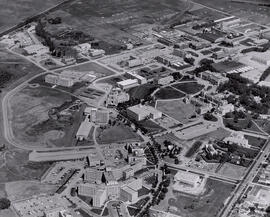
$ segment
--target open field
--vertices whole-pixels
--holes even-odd
[[[142,121],[137,122],[138,125],[144,132],[149,133],[156,133],[161,131],[165,129],[163,128],[158,124],[150,120],[144,120]]]
[[[171,85],[175,88],[187,94],[195,94],[202,90],[204,87],[204,86],[195,82],[191,82],[187,83],[182,83]]]
[[[164,87],[166,88],[161,88],[155,95],[156,98],[159,99],[163,100],[166,99],[176,99],[184,97],[186,95],[182,92],[178,91],[175,89],[171,87]]]
[[[195,196],[184,194],[180,192],[173,191],[173,197],[168,199],[168,204],[165,205],[165,207],[160,207],[160,209],[164,208],[163,210],[169,209],[171,213],[183,216],[184,217],[212,217],[217,216],[218,212],[224,207],[224,204],[228,197],[229,197],[235,186],[234,185],[215,180],[209,178],[206,183],[205,190],[201,195]]]
[[[218,140],[222,140],[226,137],[230,136],[231,134],[231,132],[223,128],[220,128],[210,133],[204,135],[197,138],[198,139],[202,140],[212,138]]]
[[[11,125],[14,137],[21,142],[31,146],[38,147],[69,146],[70,146],[71,141],[68,137],[73,135],[73,131],[77,129],[77,126],[80,121],[81,117],[78,111],[71,112],[69,117],[60,117],[53,113],[49,114],[49,113],[59,109],[66,109],[63,107],[71,105],[76,98],[72,97],[69,95],[58,90],[39,86],[41,87],[33,88],[28,87],[15,94],[10,100],[10,105],[9,120],[11,121]],[[67,139],[64,143],[58,141],[63,139],[62,138]]]
[[[1,32],[17,24],[23,20],[47,9],[63,1],[64,0],[48,0],[44,1],[42,0],[24,0],[22,1],[18,0],[1,0],[0,3],[0,30]]]
[[[30,62],[27,61],[11,53],[4,49],[0,49],[0,88],[11,88],[10,85],[15,86],[13,85],[17,86],[16,85],[15,81],[17,81],[21,79],[27,75],[32,75],[32,76],[39,73],[43,71],[43,70],[39,68]]]
[[[117,125],[109,127],[108,127],[105,129],[100,129],[100,127],[97,131],[97,138],[96,138],[98,143],[103,144],[117,143],[126,142],[133,142],[140,141],[143,139],[138,135],[130,128],[124,125],[120,124],[121,125]]]
[[[186,123],[189,121],[190,117],[194,115],[195,114],[195,110],[193,105],[189,104],[185,104],[182,100],[173,100],[169,101],[157,101],[157,103],[156,108],[164,113],[169,116],[181,122],[182,123]]]

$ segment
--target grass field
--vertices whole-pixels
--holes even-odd
[[[176,99],[181,98],[185,96],[185,94],[179,91],[178,91],[171,87],[164,87],[166,88],[161,88],[155,95],[156,99],[166,100],[167,99]]]
[[[175,88],[187,94],[195,94],[202,90],[204,87],[204,86],[195,82],[191,82],[187,83],[182,83],[171,85]]]
[[[109,127],[105,129],[100,129],[100,127],[97,131],[97,138],[96,138],[98,143],[103,144],[117,143],[126,142],[137,142],[142,141],[142,138],[138,135],[130,128],[124,125],[120,124],[121,125],[117,125]]]
[[[154,122],[150,120],[145,120],[143,121],[137,122],[138,126],[142,129],[144,129],[146,133],[156,133],[165,129],[163,128]]]
[[[218,173],[223,175],[229,177],[237,179],[241,178],[245,173],[246,171],[246,167],[241,166],[233,164],[227,163],[225,163],[218,172]]]
[[[157,87],[157,85],[153,84],[143,84],[145,85],[141,85],[137,87],[132,88],[127,92],[130,94],[130,98],[135,99],[145,99],[145,97],[149,96]]]
[[[59,139],[65,138],[66,139],[65,135],[69,136],[70,134],[72,137],[72,132],[69,130],[76,130],[76,124],[78,119],[80,119],[80,115],[74,112],[74,116],[72,120],[68,121],[62,121],[54,119],[48,116],[48,112],[53,108],[58,107],[64,104],[65,102],[74,100],[74,98],[67,94],[59,91],[58,90],[45,87],[31,88],[27,87],[16,94],[10,99],[11,110],[9,114],[9,118],[11,122],[12,131],[15,138],[25,144],[35,147],[49,147],[54,146],[53,141],[55,140],[59,142]],[[60,146],[64,145],[66,146],[70,146],[70,138],[65,142],[58,145]]]
[[[234,185],[211,179],[208,179],[206,183],[206,188],[205,192],[197,197],[183,194],[179,192],[174,192],[175,198],[171,198],[168,200],[168,204],[172,209],[172,213],[180,215],[183,217],[215,217],[218,213],[224,206],[225,201],[229,197],[235,186]]]
[[[157,105],[156,108],[164,113],[169,116],[181,122],[182,123],[187,123],[190,117],[195,114],[195,110],[193,105],[189,104],[185,104],[182,100],[173,100],[169,101],[157,101]]]

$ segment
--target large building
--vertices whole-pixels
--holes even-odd
[[[180,184],[189,185],[187,186],[195,187],[199,184],[201,179],[199,175],[197,174],[192,173],[184,171],[178,171],[174,177],[174,181],[179,183]]]
[[[210,71],[206,71],[201,73],[201,78],[208,81],[212,84],[215,85],[219,85],[227,82],[229,79],[225,77],[220,74],[211,72]]]
[[[162,117],[162,112],[158,110],[153,107],[139,104],[128,108],[127,111],[127,115],[131,118],[136,120],[137,121],[141,121],[147,118],[157,119]]]
[[[137,79],[128,79],[126,80],[122,80],[124,81],[117,82],[117,84],[120,88],[124,90],[132,88],[138,86],[139,84]]]
[[[138,192],[142,187],[142,179],[136,179],[134,180],[125,186],[122,187],[120,191],[120,198],[125,201],[127,201],[133,203],[137,202],[138,198]]]
[[[251,146],[249,144],[248,138],[247,140],[242,133],[234,133],[230,136],[225,138],[224,139],[223,141],[228,144],[232,145],[236,145],[241,146],[246,148],[250,148]]]
[[[90,122],[89,121],[88,117],[86,117],[84,121],[81,124],[76,134],[76,136],[77,140],[81,141],[87,139],[92,127],[92,123]]]
[[[107,97],[106,104],[108,106],[116,106],[120,103],[126,102],[129,101],[130,98],[129,94],[124,91],[123,91],[119,88],[113,88],[110,93],[109,93]]]
[[[136,72],[132,71],[128,72],[127,71],[126,75],[128,78],[133,79],[137,79],[139,84],[146,84],[147,83],[147,79],[143,77],[142,76],[137,74]]]

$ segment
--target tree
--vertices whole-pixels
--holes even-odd
[[[11,203],[9,199],[5,198],[1,198],[0,201],[0,207],[1,211],[3,209],[8,209],[9,208]]]

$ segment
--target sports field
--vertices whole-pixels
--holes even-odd
[[[165,101],[157,101],[156,106],[157,109],[161,111],[165,114],[177,120],[182,123],[186,123],[189,121],[190,117],[194,115],[195,113],[195,109],[193,105],[184,103],[182,100],[167,100]]]

